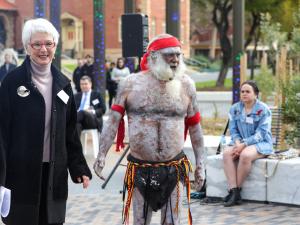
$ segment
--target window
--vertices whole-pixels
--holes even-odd
[[[68,40],[73,40],[74,38],[74,32],[70,32],[69,30],[68,35]]]

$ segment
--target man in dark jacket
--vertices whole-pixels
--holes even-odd
[[[77,66],[73,73],[73,82],[75,86],[76,91],[79,92],[81,91],[80,86],[80,80],[83,75],[83,72],[84,60],[80,58],[78,58],[77,61]]]
[[[82,70],[82,74],[85,75],[89,76],[91,79],[92,83],[92,87],[93,89],[95,88],[95,84],[94,71],[93,72],[94,68],[93,57],[89,54],[85,56],[86,63],[83,65]]]
[[[0,68],[0,85],[1,83],[7,74],[11,71],[16,68],[16,65],[12,63],[12,55],[10,53],[6,53],[4,57],[5,62],[4,63]]]
[[[99,132],[101,132],[103,124],[103,120],[102,115],[105,113],[106,109],[105,103],[100,93],[92,90],[92,82],[90,76],[83,76],[80,80],[80,85],[82,92],[75,94],[75,101],[77,108],[77,129],[80,137],[82,129],[98,129]]]

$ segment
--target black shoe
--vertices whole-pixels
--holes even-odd
[[[242,200],[240,194],[241,189],[239,188],[233,188],[229,191],[229,195],[227,201],[225,201],[225,199],[224,198],[225,203],[224,201],[224,206],[227,207],[228,207],[240,204]],[[230,193],[231,191],[231,195]]]
[[[231,188],[228,192],[228,195],[223,198],[223,201],[226,202],[230,199],[233,193],[232,189]]]

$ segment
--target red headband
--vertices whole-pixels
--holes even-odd
[[[148,68],[148,64],[147,59],[151,51],[155,51],[166,48],[173,47],[181,47],[181,45],[177,38],[173,37],[167,37],[169,38],[165,38],[159,39],[151,43],[147,50],[147,51],[143,56],[140,64],[141,70],[147,70]]]

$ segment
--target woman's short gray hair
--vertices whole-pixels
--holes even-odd
[[[27,47],[33,34],[38,33],[45,33],[49,34],[53,36],[53,39],[56,45],[58,44],[59,36],[59,34],[55,27],[54,27],[52,23],[45,19],[41,18],[36,18],[38,19],[31,19],[25,22],[23,29],[22,36],[22,40],[25,50],[27,50]]]

